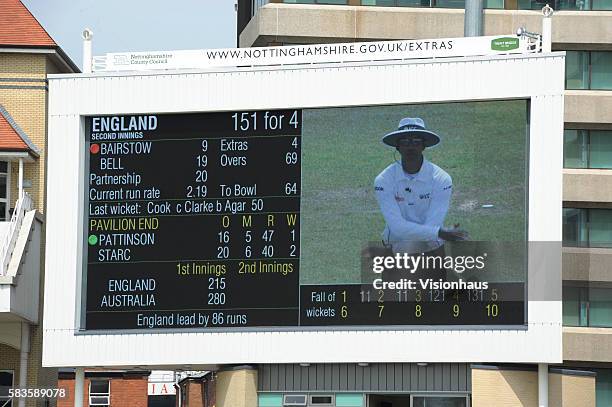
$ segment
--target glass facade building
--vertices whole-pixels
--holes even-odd
[[[553,49],[566,51],[565,88],[569,90],[566,96],[566,109],[573,109],[566,115],[567,121],[563,136],[564,150],[564,168],[586,171],[566,171],[567,182],[562,211],[564,256],[563,266],[580,268],[568,270],[570,275],[582,281],[569,280],[563,281],[563,323],[571,339],[564,351],[565,363],[596,374],[596,407],[612,406],[612,358],[600,348],[609,349],[609,339],[612,334],[612,266],[612,233],[612,198],[604,191],[612,189],[612,171],[607,178],[606,170],[612,170],[612,122],[610,114],[612,87],[612,44],[609,38],[612,16],[607,10],[612,10],[612,0],[484,0],[484,9],[499,9],[493,13],[485,11],[484,24],[485,32],[492,32],[491,22],[495,20],[514,30],[518,27],[517,18],[529,13],[516,13],[510,10],[531,10],[537,14],[547,3],[556,11],[576,11],[558,13],[563,17],[553,20],[554,31],[563,30],[564,35],[553,35]],[[347,23],[346,32],[357,32],[356,41],[367,41],[379,38],[383,24],[396,24],[406,15],[407,20],[423,18],[423,10],[410,10],[410,8],[438,8],[434,12],[425,13],[434,23],[412,29],[409,23],[406,29],[389,30],[392,35],[387,39],[451,37],[463,35],[463,21],[460,17],[461,9],[465,7],[465,0],[271,0],[287,3],[336,4],[370,7],[388,7],[384,10],[371,10],[366,21],[356,19],[353,25]],[[299,43],[318,42],[318,33],[305,34],[285,29],[284,36],[298,44],[294,37],[300,37]],[[440,400],[423,400],[416,395],[412,402],[419,406]],[[333,400],[341,405],[349,402],[339,398]],[[360,405],[360,396],[355,395],[354,404]],[[311,14],[304,12],[303,17],[310,18]],[[331,8],[320,6],[319,11]],[[281,401],[281,395],[277,394],[276,399]]]

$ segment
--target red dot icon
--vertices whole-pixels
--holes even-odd
[[[100,148],[99,144],[92,144],[90,147],[90,152],[93,154],[97,154],[99,152]]]

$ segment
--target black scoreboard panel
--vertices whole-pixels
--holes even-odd
[[[302,143],[302,111],[298,109],[168,114],[147,114],[86,117],[85,231],[84,278],[86,288],[84,328],[88,330],[327,326],[392,325],[524,325],[524,283],[491,284],[488,290],[408,290],[384,291],[362,284],[326,285],[300,285],[300,215]]]
[[[375,288],[371,285],[357,284],[329,285],[305,285],[301,287],[301,308],[300,321],[302,326],[337,325],[352,326],[377,325],[523,325],[524,305],[523,297],[524,287],[523,283],[499,283],[490,285],[487,289],[399,289],[395,290]]]
[[[87,284],[86,329],[107,329],[297,325],[299,300],[296,294],[299,280],[301,110],[279,110],[274,111],[86,117],[87,156],[89,161],[87,179]]]

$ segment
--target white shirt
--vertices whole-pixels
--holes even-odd
[[[417,174],[409,174],[404,171],[400,162],[394,162],[381,172],[375,179],[375,194],[386,224],[383,234],[383,240],[386,244],[390,245],[395,253],[403,253],[414,254],[433,250],[441,246],[445,242],[438,237],[439,229],[443,226],[449,207],[452,190],[452,179],[447,173],[435,164],[424,159],[421,168]]]

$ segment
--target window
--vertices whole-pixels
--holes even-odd
[[[258,9],[264,6],[264,5],[268,4],[269,0],[251,0],[251,18],[257,13]]]
[[[563,208],[563,245],[573,247],[612,247],[612,209]]]
[[[0,161],[0,221],[6,221],[10,220],[10,215],[9,211],[10,203],[10,163],[5,161]]]
[[[14,385],[13,380],[13,371],[4,370],[0,370],[0,406],[5,407],[12,407],[12,401],[8,398],[9,390]]]
[[[592,0],[592,10],[612,10],[612,1],[610,0]]]
[[[283,407],[283,399],[282,394],[268,393],[260,393],[258,396],[258,407]]]
[[[573,208],[563,208],[563,223],[562,227],[563,231],[563,246],[584,246],[588,242],[587,221],[587,209]]]
[[[333,406],[334,404],[333,399],[333,395],[311,395],[310,398],[310,406]]]
[[[349,0],[282,0],[285,2],[283,3],[312,4],[323,4],[342,5],[346,5],[348,1]]]
[[[503,9],[504,7],[504,0],[484,0],[483,7],[486,9]]]
[[[567,130],[564,130],[564,168],[585,168],[612,169],[612,131]]]
[[[283,406],[287,407],[292,406],[306,406],[307,404],[307,396],[305,395],[284,395]]]
[[[436,0],[435,3],[435,7],[446,8],[465,8],[465,0]]]
[[[612,288],[604,285],[600,283],[595,286],[590,282],[591,286],[571,286],[567,285],[563,287],[563,325],[568,326],[591,327],[612,327]]]
[[[394,7],[396,6],[401,7],[431,7],[431,0],[362,0],[361,4],[371,6]]]
[[[585,130],[564,130],[564,168],[589,168],[588,159],[588,154],[589,150],[588,143],[588,138],[589,132]]]
[[[612,89],[612,51],[566,51],[566,89],[580,89],[603,90],[608,90]]]
[[[365,6],[378,6],[389,7],[393,6],[402,7],[429,7],[452,8],[465,8],[465,0],[361,0],[361,4]],[[483,8],[495,8],[500,9],[504,8],[504,0],[484,0]]]
[[[589,168],[597,168],[608,169],[612,168],[612,131],[589,131]]]
[[[612,210],[606,209],[588,209],[588,226],[587,228],[589,236],[588,237],[589,247],[612,247]]]
[[[588,303],[588,288],[564,286],[562,296],[563,300],[562,304],[563,308],[563,326],[588,326],[587,309],[586,307]]]
[[[588,52],[578,51],[566,51],[566,74],[565,89],[588,89],[589,75],[589,63]]]
[[[607,52],[603,51],[597,52],[590,52],[591,60],[591,89],[605,89],[609,90],[612,89],[612,52]]]
[[[519,0],[518,5],[518,9],[540,10],[545,4],[549,4],[554,10],[608,10],[612,9],[612,0]]]
[[[89,388],[89,406],[110,406],[110,380],[91,380]]]
[[[357,393],[339,393],[335,395],[335,403],[336,407],[361,407],[365,406],[364,395]]]
[[[438,395],[415,395],[411,397],[411,406],[414,407],[468,407],[468,396],[464,395],[459,395],[455,396],[451,395],[446,396]]]
[[[607,407],[612,406],[612,369],[592,369],[596,374],[596,407]]]
[[[589,296],[588,319],[589,326],[598,327],[612,327],[612,289],[608,288],[589,288]]]

